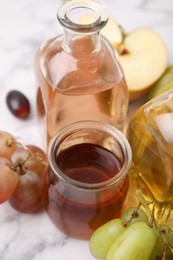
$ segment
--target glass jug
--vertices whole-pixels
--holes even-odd
[[[127,130],[127,137],[132,149],[132,166],[129,173],[130,179],[130,188],[129,203],[133,204],[137,203],[134,193],[135,189],[140,189],[147,199],[154,202],[156,207],[155,211],[157,219],[162,223],[166,223],[173,227],[173,90],[171,90],[162,94],[156,98],[143,105],[132,117]]]
[[[36,55],[35,62],[35,70],[38,89],[37,96],[37,106],[40,117],[45,118],[46,126],[46,133],[44,137],[47,138],[47,143],[52,138],[59,129],[74,122],[82,120],[95,120],[105,122],[117,127],[121,131],[123,128],[128,106],[128,90],[121,67],[116,57],[115,51],[111,45],[104,37],[100,35],[100,30],[106,25],[108,18],[107,14],[102,6],[99,2],[90,0],[73,0],[66,2],[59,8],[57,18],[63,28],[63,34],[59,36],[49,40],[41,46]]]

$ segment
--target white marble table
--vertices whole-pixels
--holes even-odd
[[[13,133],[20,141],[26,144],[31,143],[42,146],[40,138],[35,108],[35,95],[33,65],[33,60],[35,52],[42,42],[49,38],[54,36],[60,31],[60,27],[57,22],[56,17],[56,11],[61,1],[55,0],[0,0],[0,129]],[[93,259],[89,252],[88,241],[79,241],[66,236],[56,229],[47,216],[45,212],[41,212],[35,215],[21,214],[12,209],[7,202],[0,206],[0,260],[60,260],[64,259],[69,260],[91,260]],[[115,18],[117,22],[123,26],[127,32],[139,26],[148,26],[160,33],[168,47],[169,53],[169,62],[173,63],[173,0],[109,0],[105,0],[104,3],[110,15]],[[11,115],[6,106],[5,100],[6,94],[11,89],[16,89],[20,90],[27,95],[32,105],[32,111],[30,119],[25,122],[18,120]]]

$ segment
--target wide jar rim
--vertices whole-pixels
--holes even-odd
[[[78,189],[82,189],[90,191],[97,190],[102,190],[107,189],[116,184],[120,181],[126,176],[131,165],[132,159],[132,155],[131,148],[124,134],[114,127],[106,123],[96,121],[88,120],[80,121],[71,124],[60,129],[56,134],[51,140],[48,149],[48,162],[50,167],[57,178],[66,183]],[[96,183],[86,183],[75,180],[69,177],[59,168],[55,159],[55,155],[58,144],[62,142],[65,138],[74,133],[82,130],[86,132],[89,131],[96,130],[104,132],[105,131],[115,139],[118,143],[121,148],[124,160],[121,168],[119,172],[113,177],[105,181]]]

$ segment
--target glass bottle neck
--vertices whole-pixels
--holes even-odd
[[[78,55],[84,55],[93,54],[99,51],[100,49],[101,44],[100,41],[100,31],[97,31],[89,33],[79,33],[75,31],[64,28],[63,31],[63,47],[66,52]]]
[[[98,1],[94,0],[71,0],[65,2],[58,10],[57,18],[60,23],[63,27],[64,32],[63,41],[63,45],[64,49],[68,52],[72,52],[78,54],[89,54],[97,52],[100,48],[100,31],[106,24],[108,20],[108,15],[103,7]]]

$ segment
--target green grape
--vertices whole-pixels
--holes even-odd
[[[169,244],[169,246],[170,244],[173,249],[173,230],[171,228],[172,232],[172,233],[165,233],[165,235],[166,239]],[[172,260],[173,259],[173,255],[170,249],[167,251],[166,258],[168,260]],[[165,229],[168,229],[168,227],[165,227]]]
[[[90,251],[92,255],[98,259],[105,259],[106,257],[106,255],[110,247],[114,241],[125,229],[125,228],[122,224],[122,220],[118,219],[113,219],[115,220],[112,220],[103,225],[96,230],[91,237],[90,242]]]
[[[156,242],[153,250],[149,259],[150,260],[154,260],[158,258],[156,257],[162,256],[164,248],[164,243],[162,238],[158,232],[159,231],[155,230],[156,234]],[[161,225],[161,228],[165,230],[165,232],[164,233],[167,241],[172,247],[173,245],[173,233],[169,233],[169,231],[168,233],[169,227],[165,225]],[[173,256],[169,248],[166,253],[166,260],[172,260],[173,258]]]
[[[165,225],[161,226],[164,228],[166,232],[165,235],[166,238],[168,243],[173,247],[173,229],[172,229]],[[170,233],[169,231],[170,229]]]
[[[137,208],[134,207],[130,208],[124,211],[124,212],[121,217],[123,219],[121,220],[128,221],[129,221],[132,215],[134,215],[134,217],[131,221],[130,223],[132,223],[142,221],[146,223],[148,223],[148,219],[146,214],[143,210],[139,208],[136,216],[135,217],[134,211],[136,211],[136,209]]]
[[[155,230],[156,236],[156,242],[151,254],[149,260],[153,260],[157,259],[158,256],[161,256],[162,253],[164,248],[164,243],[162,239],[157,230]]]
[[[119,236],[113,243],[109,250],[107,255],[106,260],[148,260],[151,253],[154,247],[156,240],[156,235],[154,230],[148,226],[147,225],[146,223],[142,222],[135,222],[128,226]]]

